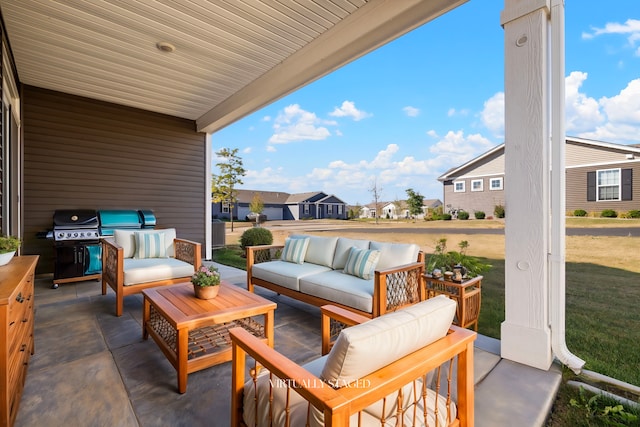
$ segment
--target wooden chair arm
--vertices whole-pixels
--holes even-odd
[[[113,239],[109,238],[100,239],[102,246],[102,270],[103,280],[107,280],[111,283],[118,284],[122,284],[124,279],[123,265],[124,263],[123,248],[116,243]]]
[[[285,379],[290,384],[318,384],[318,387],[296,387],[296,391],[314,406],[321,408],[329,401],[335,400],[338,396],[337,392],[330,387],[324,386],[322,381],[302,367],[270,347],[261,340],[242,328],[232,328],[229,332],[232,344],[232,426],[241,426],[242,417],[243,393],[245,381],[245,372],[246,354],[254,358],[256,362],[263,366],[280,379]]]
[[[321,313],[321,325],[322,347],[322,355],[328,354],[334,342],[334,338],[339,334],[339,330],[332,331],[331,320],[333,320],[340,323],[346,327],[363,323],[371,319],[365,316],[358,314],[346,309],[332,305],[325,305],[320,307]]]
[[[194,270],[200,267],[202,259],[201,249],[201,245],[200,243],[184,239],[174,238],[174,244],[175,258],[182,261],[186,262],[194,266]]]
[[[414,304],[426,299],[426,292],[423,284],[424,262],[415,262],[383,270],[375,271],[373,303],[373,317],[377,317],[384,314],[389,311],[393,311],[408,305]]]

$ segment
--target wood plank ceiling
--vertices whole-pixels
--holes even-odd
[[[0,6],[21,83],[195,120],[200,131],[212,132],[225,126],[457,6],[465,0],[136,0],[0,0]],[[163,42],[173,45],[173,52],[162,51],[156,46]]]

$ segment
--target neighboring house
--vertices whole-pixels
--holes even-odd
[[[250,205],[255,195],[259,195],[265,205],[262,213],[266,215],[268,220],[324,219],[328,218],[339,219],[346,219],[348,214],[345,202],[334,195],[328,195],[323,192],[315,192],[291,194],[283,192],[248,190],[238,190],[237,202],[233,207],[233,217],[242,220],[250,213]],[[229,219],[231,207],[225,203],[212,203],[212,218]]]
[[[600,212],[606,209],[612,209],[618,212],[640,209],[640,147],[636,146],[616,144],[573,137],[566,137],[566,208],[569,213],[581,208],[588,212]],[[472,214],[476,211],[482,211],[491,216],[496,205],[505,205],[505,170],[504,153],[505,145],[501,144],[461,166],[451,169],[437,179],[443,183],[444,212],[454,209],[462,209]]]
[[[381,218],[397,219],[402,218],[410,218],[409,209],[405,199],[397,202],[379,202],[378,205],[381,206]],[[429,209],[434,209],[442,205],[442,202],[438,199],[424,199],[421,214],[417,215],[417,218],[423,218]],[[360,217],[363,218],[375,218],[376,211],[375,202],[362,207]]]

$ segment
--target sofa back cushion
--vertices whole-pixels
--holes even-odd
[[[441,295],[397,311],[386,314],[361,324],[342,330],[328,356],[320,377],[333,387],[338,388],[351,383],[445,336],[452,322],[456,308],[456,302],[443,295]]]
[[[378,271],[380,271],[399,266],[416,262],[418,258],[419,251],[420,249],[418,245],[413,244],[384,243],[372,241],[369,248],[375,250],[380,250],[380,260],[376,269]]]
[[[169,228],[165,229],[133,230],[114,230],[114,239],[115,243],[123,248],[123,258],[133,258],[136,250],[136,245],[134,233],[153,233],[160,232],[164,233],[165,256],[170,257],[174,257],[174,240],[176,237],[176,232],[175,228]]]
[[[338,238],[339,237],[325,237],[305,235],[293,235],[289,238],[309,238],[309,243],[304,261],[307,262],[324,266],[331,268]]]
[[[339,237],[336,246],[336,248],[332,264],[332,268],[335,270],[340,270],[344,269],[345,265],[351,249],[353,247],[360,249],[369,249],[370,243],[368,240],[364,240],[354,239]]]

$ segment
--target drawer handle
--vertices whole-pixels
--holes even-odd
[[[24,298],[21,293],[19,293],[16,298],[16,301],[20,303],[23,303],[25,299]]]
[[[30,319],[26,318],[22,320],[22,324],[23,323],[29,322],[27,321]]]
[[[13,326],[11,325],[15,324],[15,321],[11,321],[9,324],[9,326]]]
[[[27,346],[26,344],[22,344],[21,349],[20,347],[20,352],[24,352]]]

